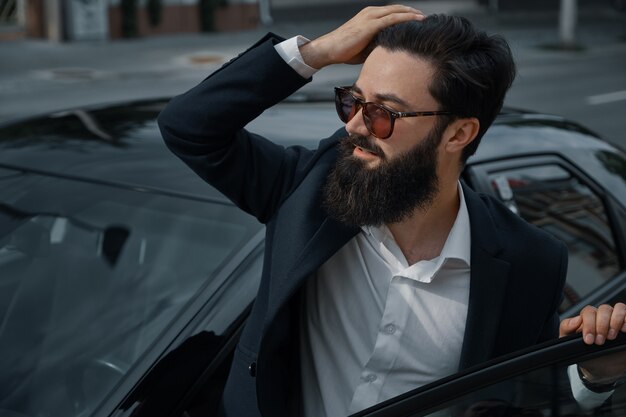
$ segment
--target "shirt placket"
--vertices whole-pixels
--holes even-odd
[[[409,309],[406,299],[408,287],[402,283],[403,278],[394,276],[390,282],[385,303],[385,307],[378,329],[375,345],[371,355],[361,372],[350,406],[350,414],[379,403],[388,376],[394,369],[403,333],[409,314]]]

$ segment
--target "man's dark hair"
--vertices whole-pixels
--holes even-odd
[[[386,28],[377,35],[374,44],[391,51],[401,51],[416,55],[430,62],[434,68],[434,76],[429,88],[430,94],[441,104],[441,110],[451,111],[458,117],[476,117],[480,123],[480,128],[475,140],[464,148],[461,159],[462,164],[476,151],[482,137],[502,108],[505,95],[515,77],[516,69],[508,43],[501,36],[488,34],[475,28],[468,20],[462,17],[439,15],[431,15],[421,21],[413,21],[399,24]],[[455,119],[455,116],[439,116],[439,128],[445,126]]]

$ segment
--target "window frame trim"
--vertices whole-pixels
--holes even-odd
[[[505,158],[493,159],[474,164],[468,164],[463,174],[471,188],[479,192],[490,195],[499,201],[504,202],[490,185],[488,176],[497,172],[548,165],[556,165],[563,169],[583,183],[597,196],[604,206],[612,237],[615,245],[615,249],[618,261],[619,271],[615,276],[623,274],[626,270],[626,237],[617,231],[622,229],[618,211],[626,212],[626,208],[601,185],[589,176],[573,162],[561,154],[546,153],[544,154],[531,154]],[[574,312],[573,307],[565,313]],[[595,294],[595,288],[589,295]],[[584,300],[590,298],[586,296]]]

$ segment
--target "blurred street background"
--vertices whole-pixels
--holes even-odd
[[[151,97],[167,97],[184,92],[269,31],[288,37],[298,34],[313,38],[333,29],[366,5],[385,4],[360,0],[211,0],[144,0],[0,0],[0,121],[71,107]],[[626,11],[620,11],[626,0],[481,0],[426,1],[404,2],[428,13],[447,13],[465,16],[490,33],[500,33],[509,41],[517,61],[519,73],[505,105],[565,116],[590,128],[616,144],[626,148]],[[336,66],[320,71],[306,89],[318,95],[331,97],[333,86],[351,83],[357,78],[359,67]]]

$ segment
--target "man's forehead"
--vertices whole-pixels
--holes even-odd
[[[354,91],[371,101],[375,100],[381,102],[393,103],[408,108],[429,104],[434,100],[430,93],[430,84],[434,70],[432,64],[427,60],[404,51],[392,51],[377,46],[365,61],[358,79],[354,85]]]
[[[400,97],[394,92],[374,91],[373,93],[373,97],[376,101],[381,102],[390,102],[395,103],[401,106],[407,107],[411,105],[405,100]],[[364,94],[362,89],[358,86],[358,81],[353,84],[352,90],[360,95]]]

